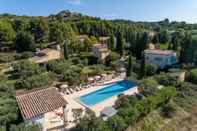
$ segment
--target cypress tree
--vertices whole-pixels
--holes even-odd
[[[127,73],[127,77],[131,76],[133,71],[133,65],[132,67],[133,62],[132,57],[132,53],[130,51],[129,56],[128,62]]]
[[[121,31],[119,34],[118,32],[117,39],[116,52],[118,52],[122,57],[123,53],[124,41],[123,34]]]
[[[64,58],[67,59],[68,59],[68,48],[69,40],[65,40],[64,43]]]
[[[146,65],[144,52],[142,52],[141,65],[141,77],[142,79],[145,75],[146,77],[146,71],[147,73],[146,69]]]
[[[113,36],[111,33],[110,38],[108,41],[108,48],[113,51],[114,49],[115,42],[114,38],[114,34]]]

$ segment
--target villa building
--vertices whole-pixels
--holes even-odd
[[[49,131],[57,130],[61,129],[65,127],[67,123],[66,124],[67,117],[66,113],[67,103],[61,95],[56,89],[57,88],[48,88],[46,89],[38,90],[36,91],[32,91],[20,93],[16,93],[16,99],[22,116],[25,123],[31,124],[32,123],[39,124],[41,125],[43,130],[45,131]]]
[[[107,43],[110,38],[111,37],[105,36],[101,36],[103,37],[99,37],[99,41],[103,44],[107,44]]]
[[[46,49],[36,52],[36,54],[31,58],[29,59],[32,61],[39,64],[44,64],[48,62],[48,61],[55,60],[62,58],[62,54],[60,50],[50,49],[51,48],[46,48]]]
[[[144,51],[145,58],[145,62],[148,63],[152,64],[158,69],[163,69],[168,66],[170,66],[177,63],[177,57],[176,52],[169,50],[151,50],[149,49]]]
[[[107,46],[107,44],[103,44],[99,43],[101,44],[94,44],[92,48],[93,53],[97,56],[96,57],[100,58],[98,59],[102,61],[106,59],[105,58],[109,55],[109,50]]]

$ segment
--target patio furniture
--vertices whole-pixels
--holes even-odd
[[[68,89],[66,89],[66,93],[67,95],[71,94],[70,90]]]
[[[69,88],[70,93],[72,94],[74,92],[73,89]]]

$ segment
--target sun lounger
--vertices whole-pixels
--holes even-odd
[[[74,92],[70,87],[69,89],[70,93],[73,93]]]
[[[78,91],[77,87],[75,87],[74,90],[77,91]]]
[[[78,87],[81,91],[83,88],[79,87]]]
[[[86,85],[84,85],[84,88],[88,88],[88,86]]]
[[[69,90],[67,89],[66,88],[66,93],[67,95],[71,94]]]
[[[75,88],[77,89],[75,90],[80,91],[80,88],[78,87]]]

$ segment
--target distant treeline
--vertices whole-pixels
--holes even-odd
[[[18,52],[31,51],[35,51],[36,48],[46,48],[47,43],[56,41],[57,42],[62,43],[66,40],[75,40],[77,35],[84,34],[91,36],[97,37],[102,36],[109,36],[112,38],[117,38],[116,43],[111,43],[111,50],[116,51],[122,55],[123,54],[128,51],[131,51],[133,55],[139,59],[141,58],[142,51],[146,48],[147,44],[151,42],[156,44],[157,43],[161,43],[166,45],[167,49],[171,49],[178,52],[182,58],[179,59],[183,62],[195,63],[196,59],[192,57],[196,55],[196,48],[194,48],[192,48],[192,56],[187,55],[189,54],[180,54],[185,53],[191,49],[182,47],[190,47],[192,46],[188,44],[195,44],[192,47],[195,47],[196,44],[195,40],[191,40],[191,42],[186,42],[186,37],[192,37],[192,39],[196,38],[194,33],[197,28],[197,24],[188,24],[184,22],[170,22],[167,18],[163,21],[157,22],[135,22],[127,20],[103,20],[99,18],[85,16],[81,14],[77,13],[73,13],[66,10],[61,12],[56,15],[51,15],[48,17],[36,17],[20,16],[5,14],[0,16],[0,47],[1,51],[9,51],[15,50]],[[187,61],[183,60],[186,56],[190,58]],[[150,32],[153,32],[153,36],[150,35]]]

